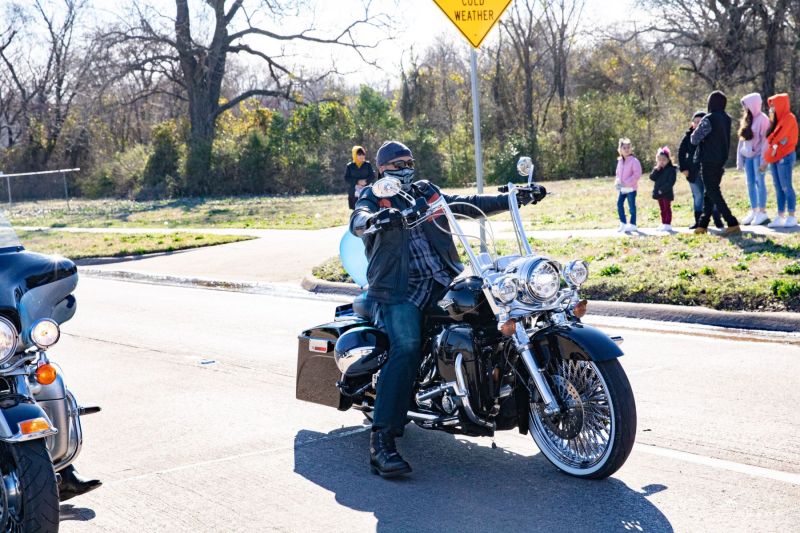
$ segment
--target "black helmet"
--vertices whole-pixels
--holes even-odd
[[[368,326],[366,327],[357,327],[349,330],[339,337],[335,345],[334,354],[336,363],[340,371],[347,377],[369,376],[378,371],[388,358],[389,344],[387,335],[379,329]]]

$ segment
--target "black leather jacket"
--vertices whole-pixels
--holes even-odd
[[[380,303],[401,303],[407,293],[410,260],[408,231],[401,229],[388,229],[363,237],[368,261],[368,297]],[[476,206],[488,215],[508,210],[508,195],[448,195],[443,193],[433,184],[427,181],[419,181],[414,184],[414,197],[425,197],[429,204],[443,195],[449,205],[459,201]],[[368,216],[382,209],[391,207],[402,210],[408,207],[407,202],[399,197],[387,198],[378,198],[373,194],[372,187],[368,187],[362,193],[350,218],[350,232],[359,237],[363,231],[363,222]],[[463,270],[452,236],[438,229],[430,219],[422,225],[422,229],[453,278]],[[479,212],[468,205],[455,205],[450,208],[454,212],[476,217],[481,216]],[[449,225],[443,214],[436,218],[436,224],[449,231]]]

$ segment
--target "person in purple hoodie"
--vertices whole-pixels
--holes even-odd
[[[642,168],[638,159],[634,156],[630,139],[620,138],[618,146],[619,156],[616,171],[615,187],[618,191],[617,206],[620,223],[618,231],[623,232],[632,232],[637,231],[636,220],[636,198],[639,181],[642,175]],[[624,205],[627,200],[630,213],[630,223],[627,223]]]
[[[765,173],[760,170],[763,160],[762,154],[767,144],[766,138],[770,125],[769,119],[762,111],[762,96],[757,93],[752,93],[743,97],[741,101],[743,112],[738,133],[739,137],[737,152],[737,170],[745,169],[751,211],[741,222],[746,225],[759,225],[771,222],[766,213],[767,191],[765,180]]]

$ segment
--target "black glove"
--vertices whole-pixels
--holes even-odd
[[[535,204],[542,200],[547,194],[545,187],[537,185],[529,189],[527,188],[519,189],[517,195],[518,200],[520,207],[531,203]]]
[[[376,213],[368,220],[368,227],[374,227],[378,230],[384,230],[392,228],[402,228],[404,223],[403,217],[399,210],[392,208],[387,208]]]

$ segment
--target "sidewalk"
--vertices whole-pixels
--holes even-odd
[[[338,253],[339,241],[347,228],[343,226],[319,230],[190,229],[110,228],[88,229],[62,228],[57,231],[79,232],[162,233],[188,232],[254,236],[254,240],[135,258],[113,258],[79,261],[80,269],[83,275],[144,282],[276,294],[299,294],[301,286],[310,291],[343,295],[352,294],[356,285],[331,284],[310,278],[312,268]],[[593,314],[747,329],[762,329],[788,332],[800,330],[800,313],[746,313],[720,312],[698,307],[664,306],[610,302],[593,302],[591,306]],[[534,239],[626,237],[614,230],[591,230],[532,231],[527,234]],[[514,238],[511,222],[495,224],[496,238]],[[644,238],[665,235],[646,228],[629,236]],[[477,223],[465,223],[461,225],[465,233],[478,235]],[[744,230],[760,234],[775,233],[765,227],[748,227]]]

